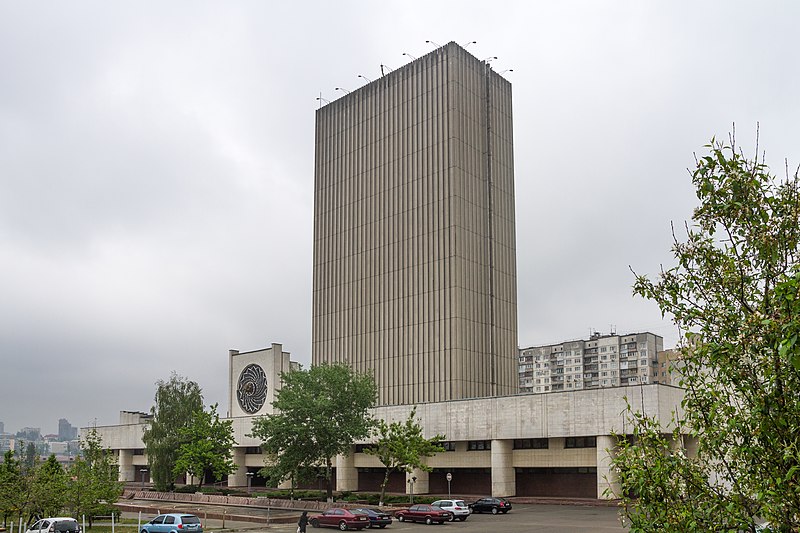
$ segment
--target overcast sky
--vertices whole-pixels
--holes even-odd
[[[684,223],[696,203],[687,170],[711,136],[726,137],[735,122],[739,142],[751,152],[758,122],[768,162],[777,173],[800,162],[800,77],[797,36],[800,4],[793,2],[438,2],[430,1],[244,2],[19,2],[0,2],[0,417],[8,432],[32,425],[50,434],[63,416],[76,426],[116,424],[119,410],[149,410],[157,381],[174,371],[201,384],[207,404],[217,402],[226,411],[228,349],[253,350],[278,342],[300,363],[310,363],[314,112],[320,95],[330,101],[342,95],[334,87],[352,89],[380,76],[380,64],[395,68],[431,50],[434,43],[478,41],[467,48],[480,59],[497,56],[493,66],[513,83],[517,222],[519,344],[525,346],[586,337],[590,330],[626,332],[653,331],[674,346],[678,335],[654,304],[631,296],[632,272],[656,274],[661,264],[670,265],[670,222]]]

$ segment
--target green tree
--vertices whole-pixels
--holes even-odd
[[[615,463],[620,472],[624,511],[634,531],[754,531],[759,519],[766,519],[781,531],[800,531],[800,385],[800,268],[800,202],[797,173],[777,180],[759,157],[750,160],[737,150],[733,137],[728,145],[713,141],[691,175],[699,202],[687,227],[685,240],[674,239],[673,251],[678,265],[662,272],[656,281],[637,275],[634,292],[657,302],[664,314],[671,314],[686,338],[680,370],[685,394],[681,412],[676,413],[672,433],[642,413],[634,413],[634,439],[622,439]],[[686,454],[676,444],[684,433],[697,453]]]
[[[3,461],[0,465],[0,511],[3,515],[3,524],[6,525],[9,517],[13,523],[15,518],[20,518],[27,503],[25,496],[27,492],[26,481],[22,471],[21,462],[17,459],[13,450],[9,450],[5,452]]]
[[[66,494],[66,505],[72,516],[78,516],[85,515],[91,524],[95,516],[108,514],[112,511],[114,503],[119,499],[122,494],[124,484],[118,480],[119,476],[117,465],[112,451],[102,447],[102,440],[95,430],[91,429],[81,441],[82,456],[74,460],[67,472],[69,478]]]
[[[28,472],[32,472],[35,468],[39,459],[35,444],[29,441],[25,447],[25,456],[23,461],[22,466],[23,471]]]
[[[308,370],[298,370],[282,374],[283,386],[276,394],[276,400],[271,403],[276,413],[256,418],[253,423],[251,436],[261,439],[264,452],[274,463],[270,472],[288,477],[295,475],[303,467],[324,466],[328,500],[332,501],[331,471],[333,458],[340,454],[349,453],[353,443],[368,436],[374,424],[368,410],[374,406],[377,390],[372,376],[355,372],[345,365],[321,365],[312,367]]]
[[[237,467],[232,458],[232,448],[235,442],[232,426],[233,420],[221,421],[217,412],[218,404],[213,404],[209,412],[197,411],[193,416],[189,425],[181,430],[181,437],[184,442],[179,449],[174,471],[176,476],[182,473],[188,473],[199,480],[198,489],[202,486],[206,473],[211,473],[215,480],[219,481],[225,476],[236,471]]]
[[[151,474],[156,490],[163,491],[174,489],[175,477],[174,471],[178,452],[185,439],[181,434],[181,429],[189,425],[195,413],[203,410],[203,402],[201,390],[197,383],[180,376],[173,372],[167,382],[160,380],[156,382],[155,404],[151,409],[152,417],[143,435]]]
[[[55,455],[51,454],[46,461],[40,464],[33,474],[32,485],[32,500],[31,507],[33,513],[39,516],[59,516],[65,505],[67,486],[67,476],[62,466],[56,459]]]
[[[377,457],[385,467],[385,475],[381,485],[380,506],[384,505],[385,489],[392,471],[409,473],[415,468],[430,472],[431,468],[426,463],[424,459],[446,450],[439,444],[445,439],[444,435],[437,435],[428,440],[424,437],[422,428],[416,419],[416,407],[414,407],[405,422],[394,422],[387,424],[385,420],[379,420],[377,424],[378,439],[372,446],[365,450],[366,453]]]

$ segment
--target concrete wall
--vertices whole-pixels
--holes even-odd
[[[340,362],[376,376],[381,404],[407,404],[514,393],[517,389],[516,362],[517,325],[511,84],[455,43],[450,43],[318,109],[316,131],[312,364]]]

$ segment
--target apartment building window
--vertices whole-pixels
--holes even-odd
[[[549,441],[548,438],[534,438],[530,439],[514,439],[513,449],[548,449],[549,445]]]
[[[450,452],[455,451],[456,442],[452,441],[444,441],[439,444],[443,447],[445,451]]]
[[[141,456],[145,455],[145,450],[144,448],[140,448],[138,449],[133,449],[133,451],[132,455],[139,455]]]
[[[468,441],[468,451],[474,451],[491,450],[491,440],[477,440],[473,441]]]
[[[596,436],[591,436],[589,437],[567,437],[565,440],[565,448],[596,448]]]

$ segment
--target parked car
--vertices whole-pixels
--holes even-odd
[[[403,509],[396,512],[395,515],[399,521],[424,522],[429,525],[433,523],[437,523],[441,524],[452,519],[452,513],[441,508],[428,504],[415,504],[406,509]]]
[[[30,526],[26,531],[26,533],[81,533],[81,528],[76,519],[69,517],[54,517],[52,518],[46,518],[39,520]]]
[[[333,508],[325,511],[321,514],[311,516],[309,520],[310,524],[315,528],[322,527],[337,527],[339,530],[344,531],[351,529],[361,530],[370,526],[370,521],[369,516],[359,511],[340,508]]]
[[[511,510],[512,507],[511,502],[504,498],[499,498],[488,497],[479,499],[475,502],[469,505],[473,512],[477,513],[490,512],[493,514],[504,513],[504,514]]]
[[[392,519],[391,515],[378,509],[366,508],[358,508],[353,511],[364,513],[369,517],[370,523],[367,528],[377,527],[384,528],[392,523]]]
[[[197,516],[191,514],[181,513],[170,513],[159,515],[150,521],[142,525],[139,533],[180,533],[184,532],[199,533],[203,532],[201,521]]]
[[[431,505],[439,507],[451,513],[451,521],[455,519],[463,521],[467,519],[471,512],[469,506],[462,500],[451,500],[440,500],[434,501]]]

